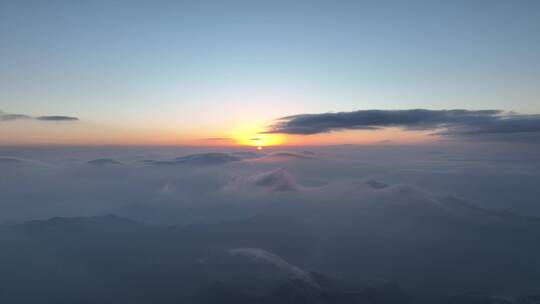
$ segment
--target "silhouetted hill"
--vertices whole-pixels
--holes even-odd
[[[195,224],[187,226],[167,227],[148,225],[112,215],[87,218],[59,218],[2,226],[0,230],[0,300],[7,303],[67,303],[81,301],[112,303],[177,303],[194,298],[218,280],[223,283],[207,295],[224,294],[214,299],[230,299],[235,302],[256,300],[265,303],[407,303],[411,292],[419,302],[433,303],[453,295],[476,290],[494,291],[511,296],[536,293],[540,279],[540,222],[536,219],[482,209],[453,198],[410,202],[386,201],[311,213],[305,217],[261,216],[215,224]],[[395,191],[414,198],[418,194],[414,191],[389,187],[375,191]],[[399,287],[383,282],[396,282]],[[456,298],[463,302],[469,298]]]
[[[324,287],[301,280],[294,279],[286,282],[278,286],[266,294],[259,297],[251,297],[246,295],[241,289],[232,287],[220,282],[216,282],[207,287],[202,289],[190,303],[199,304],[298,304],[403,304],[412,303],[409,297],[405,292],[395,285],[391,284],[359,289],[354,292],[345,292],[335,288]],[[326,280],[332,280],[327,277]]]
[[[499,296],[487,294],[479,293],[468,293],[456,296],[451,298],[444,302],[444,304],[536,304],[540,303],[540,295],[532,295],[521,297],[517,297]]]

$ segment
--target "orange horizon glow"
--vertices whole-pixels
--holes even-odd
[[[270,134],[262,133],[266,130],[261,123],[253,123],[240,125],[221,132],[212,133],[211,128],[186,130],[182,132],[169,129],[129,129],[78,122],[70,123],[45,124],[37,122],[13,122],[0,127],[0,145],[105,145],[182,146],[239,146],[252,147],[299,146],[315,146],[349,144],[406,144],[423,143],[436,141],[438,137],[428,136],[432,132],[418,131],[405,131],[398,128],[389,128],[377,130],[354,130],[340,131],[310,135]]]
[[[287,143],[286,136],[282,134],[264,134],[265,129],[259,124],[247,124],[236,127],[227,133],[230,138],[238,145],[258,147],[273,146],[283,145],[283,144]]]
[[[280,134],[266,134],[262,128],[251,125],[240,127],[226,133],[221,137],[199,140],[190,143],[190,145],[229,146],[240,146],[257,148],[284,146],[317,146],[351,144],[365,145],[390,144],[406,144],[427,143],[437,141],[439,138],[429,135],[433,131],[405,131],[398,128],[388,128],[377,130],[350,130],[308,135]]]

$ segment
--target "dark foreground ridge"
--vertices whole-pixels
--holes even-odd
[[[344,214],[337,210],[303,217],[260,216],[215,224],[198,224],[174,227],[155,226],[112,215],[99,217],[61,218],[0,226],[0,284],[0,299],[2,303],[336,303],[388,304],[393,303],[447,303],[451,304],[488,303],[538,303],[540,275],[540,223],[538,219],[482,209],[450,197],[437,203],[439,207],[421,205],[374,205]]]

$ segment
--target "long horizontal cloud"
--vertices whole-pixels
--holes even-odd
[[[33,117],[28,115],[22,114],[13,114],[7,113],[0,111],[0,121],[24,120],[28,120],[49,121],[76,121],[80,120],[76,117],[66,116],[55,115],[49,116],[43,116]]]
[[[0,111],[0,121],[9,121],[14,120],[29,119],[33,119],[30,116],[21,114],[10,114]]]
[[[40,116],[35,118],[36,120],[47,121],[75,121],[80,120],[76,117],[66,116],[60,116],[57,115],[53,116]]]
[[[441,110],[411,109],[409,110],[362,110],[350,112],[311,114],[302,114],[284,117],[277,120],[265,133],[301,134],[306,135],[353,129],[375,130],[387,127],[397,127],[407,130],[438,130],[435,134],[448,136],[453,135],[493,134],[532,133],[540,132],[540,115],[522,115],[510,114],[497,110],[481,110],[475,111],[459,109],[453,110]]]

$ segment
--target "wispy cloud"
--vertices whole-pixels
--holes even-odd
[[[6,121],[17,120],[26,119],[30,119],[33,117],[27,116],[29,115],[17,114],[10,114],[0,111],[0,121]]]
[[[201,140],[214,141],[225,141],[232,140],[232,138],[222,137],[212,137],[208,138],[204,138]]]
[[[445,110],[410,109],[408,110],[363,110],[348,112],[309,114],[301,114],[279,118],[265,133],[276,133],[309,135],[344,130],[354,130],[358,129],[373,130],[389,127],[397,127],[406,130],[436,130],[434,134],[448,136],[488,134],[540,133],[540,115],[521,115],[495,110],[467,110],[461,109]]]
[[[35,118],[36,120],[45,121],[75,121],[80,120],[76,117],[66,116],[60,116],[54,115],[56,116],[40,116]]]
[[[80,120],[76,117],[68,116],[55,115],[47,116],[43,116],[33,117],[28,115],[22,114],[16,114],[6,113],[2,111],[0,111],[0,121],[26,120],[50,121],[76,121]]]

